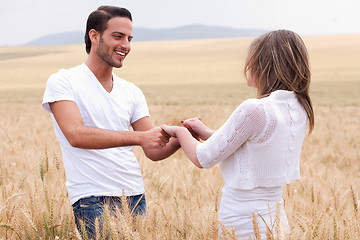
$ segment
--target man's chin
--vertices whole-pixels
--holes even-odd
[[[121,63],[117,63],[115,64],[114,62],[113,67],[116,68],[121,68],[123,65],[122,61]]]

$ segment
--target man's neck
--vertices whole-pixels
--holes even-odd
[[[94,74],[100,82],[104,82],[111,81],[112,79],[112,73],[113,67],[112,67],[100,60],[97,61],[90,58],[89,57],[85,63]]]
[[[113,67],[111,67],[103,62],[101,60],[97,61],[89,57],[85,63],[93,73],[97,79],[109,93],[112,89],[113,81],[112,77],[112,73]]]

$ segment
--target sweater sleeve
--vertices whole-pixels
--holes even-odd
[[[236,109],[222,126],[208,139],[197,146],[196,151],[197,157],[202,167],[206,168],[210,168],[221,162],[232,154],[247,141],[255,138],[264,131],[266,124],[266,115],[263,106],[254,101],[248,100],[238,106]]]

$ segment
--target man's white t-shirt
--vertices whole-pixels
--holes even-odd
[[[63,160],[67,181],[66,185],[71,205],[82,197],[97,196],[121,196],[124,189],[126,196],[138,195],[145,192],[141,170],[138,161],[134,155],[132,146],[111,148],[107,149],[85,149],[75,148],[71,146],[63,134],[54,117],[48,103],[65,100],[73,101],[77,104],[85,126],[94,127],[102,129],[121,131],[129,131],[132,123],[144,117],[150,116],[145,98],[140,89],[133,84],[122,79],[113,74],[113,88],[110,93],[106,91],[86,64],[82,64],[73,68],[65,70],[63,69],[49,77],[44,94],[42,108],[51,113],[52,118],[56,135],[59,141],[63,157]]]

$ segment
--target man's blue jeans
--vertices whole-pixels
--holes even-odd
[[[102,232],[103,219],[102,219],[104,212],[104,206],[108,204],[109,208],[110,214],[114,216],[117,212],[116,209],[122,209],[122,204],[121,197],[105,196],[91,196],[79,200],[72,205],[76,224],[79,231],[82,236],[86,234],[81,230],[83,229],[80,222],[81,221],[89,239],[95,239],[96,234],[95,229],[95,221],[97,217],[99,221],[100,232]],[[127,203],[130,211],[134,217],[138,215],[142,215],[146,214],[146,204],[145,193],[140,195],[126,197]]]

